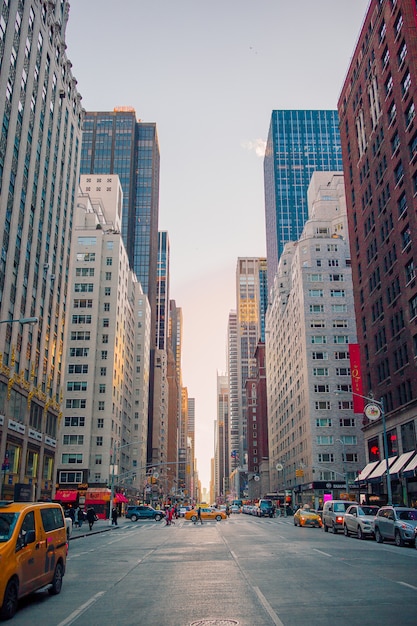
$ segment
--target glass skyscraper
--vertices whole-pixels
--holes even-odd
[[[84,119],[81,161],[81,174],[119,174],[123,192],[122,237],[128,253],[130,264],[149,299],[152,315],[152,337],[155,338],[158,235],[159,195],[159,172],[160,158],[156,124],[137,121],[134,109],[127,107],[119,107],[110,112],[87,112]]]
[[[264,162],[264,175],[268,288],[272,287],[278,264],[278,260],[282,253],[285,243],[298,240],[308,216],[307,197],[307,190],[313,171],[342,171],[342,164],[338,114],[336,110],[273,110],[271,119]]]

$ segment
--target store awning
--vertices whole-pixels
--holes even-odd
[[[85,498],[86,498],[86,503],[101,502],[101,503],[110,501],[110,489],[104,488],[91,488],[87,490]]]
[[[129,500],[128,499],[125,495],[120,493],[116,493],[115,496],[115,501],[118,503],[128,503]]]
[[[57,490],[55,496],[55,500],[56,500],[60,502],[74,502],[77,500],[78,492],[77,490]]]
[[[371,472],[373,472],[378,464],[381,462],[379,461],[374,461],[367,464],[364,469],[360,472],[359,476],[355,479],[355,482],[364,482]]]
[[[385,458],[366,479],[367,482],[380,482],[380,481],[385,472],[386,474],[387,463]],[[388,467],[390,468],[397,459],[397,456],[393,456],[388,459]]]
[[[417,467],[417,456],[416,454],[404,468],[403,471],[403,475],[406,477],[411,477],[415,476],[415,472]]]
[[[399,473],[408,462],[415,453],[415,451],[412,451],[401,454],[395,462],[390,469],[390,474],[392,478],[398,478]]]

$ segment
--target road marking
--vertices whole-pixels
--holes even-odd
[[[105,591],[101,591],[96,594],[67,617],[64,621],[60,622],[57,626],[67,626],[73,623],[81,615],[103,595],[104,595]]]
[[[407,587],[414,590],[417,590],[417,587],[413,585],[406,583],[402,581],[395,581],[399,584]]]
[[[313,550],[325,556],[329,557],[333,557],[334,556],[330,554],[325,552],[318,549],[313,548]]]

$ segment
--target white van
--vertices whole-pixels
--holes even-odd
[[[335,534],[344,529],[344,516],[347,509],[353,504],[358,504],[358,502],[346,500],[329,500],[324,503],[322,517],[324,531],[326,532],[330,529]]]

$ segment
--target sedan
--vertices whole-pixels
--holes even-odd
[[[344,535],[348,537],[351,533],[357,535],[358,539],[365,539],[366,536],[373,537],[374,535],[374,520],[380,507],[376,506],[360,505],[356,504],[350,506],[347,510],[344,517]]]
[[[157,510],[149,506],[145,505],[138,505],[136,506],[128,506],[126,513],[126,518],[136,521],[139,519],[152,519],[156,521],[159,521],[165,517],[165,512],[161,510]]]
[[[305,509],[300,508],[296,512],[293,517],[295,526],[306,527],[311,527],[322,528],[322,520],[319,514],[315,510],[311,509]]]
[[[225,511],[211,508],[207,507],[201,507],[201,516],[202,520],[213,520],[220,521],[228,518]],[[198,520],[198,513],[197,509],[193,509],[186,512],[184,516],[185,519],[195,522]]]

